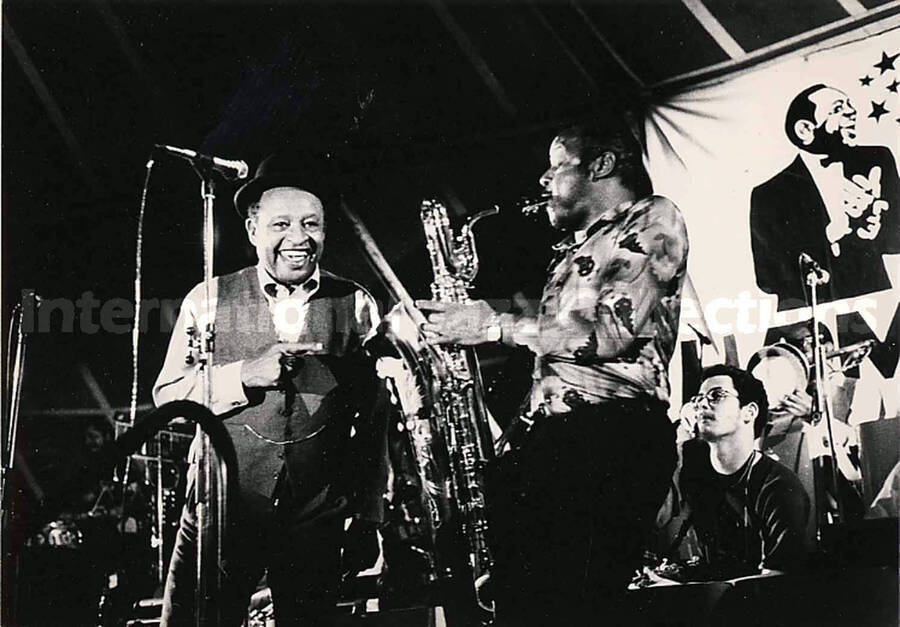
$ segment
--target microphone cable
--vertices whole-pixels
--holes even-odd
[[[13,348],[17,329],[21,329],[22,319],[22,302],[18,301],[10,314],[6,347],[5,374],[3,384],[3,406],[4,414],[0,420],[3,425],[3,430],[7,432],[2,444],[3,448],[1,457],[4,472],[14,464],[12,457],[14,455],[15,435],[14,421],[13,394],[15,386],[14,357],[15,350]],[[0,508],[4,507],[0,503]]]
[[[140,334],[142,287],[142,255],[144,219],[150,179],[154,162],[152,155],[146,164],[146,172],[142,191],[136,231],[134,290],[135,313],[132,334],[132,379],[129,418],[129,423],[133,426],[136,421],[138,394],[138,369]]]
[[[138,387],[139,370],[138,365],[139,356],[142,284],[142,254],[144,218],[150,179],[154,162],[152,154],[146,164],[146,171],[142,190],[137,223],[136,236],[134,290],[134,321],[132,331],[132,378],[129,411],[129,428],[133,428],[136,423],[137,413]],[[127,495],[128,479],[131,468],[131,456],[126,458],[124,469],[120,479],[122,487],[122,512],[120,516],[120,525],[124,518],[124,513]]]
[[[5,346],[6,352],[5,368],[4,387],[4,400],[8,403],[12,388],[13,350],[12,350],[17,322],[20,319],[22,311],[22,302],[18,301],[11,312],[7,336],[7,341]]]

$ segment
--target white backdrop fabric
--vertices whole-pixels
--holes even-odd
[[[874,35],[871,27],[816,46],[816,50],[795,53],[686,91],[651,109],[645,119],[646,163],[656,192],[673,200],[684,214],[690,237],[689,274],[696,289],[696,300],[686,291],[682,313],[681,340],[697,338],[687,326],[707,323],[719,352],[705,349],[704,364],[724,362],[723,338],[734,335],[741,367],[764,344],[767,329],[810,318],[809,307],[777,312],[775,296],[762,292],[757,286],[751,249],[750,196],[754,187],[778,174],[798,156],[798,149],[785,137],[784,116],[791,99],[806,87],[821,82],[847,93],[857,111],[857,144],[888,146],[896,159],[900,154],[900,98],[897,87],[900,58],[893,59],[894,70],[877,67],[884,57],[900,53],[900,28],[891,25]],[[882,256],[892,288],[821,305],[824,321],[835,335],[838,314],[858,311],[880,342],[885,342],[900,297],[900,255]],[[856,422],[897,415],[898,378],[896,368],[887,379],[867,359],[861,368],[853,416]],[[673,411],[681,405],[680,354],[672,360]],[[873,116],[879,102],[888,113]],[[900,206],[888,210],[900,212]]]

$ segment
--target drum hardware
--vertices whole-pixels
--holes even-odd
[[[154,521],[150,543],[156,554],[155,567],[157,583],[164,584],[168,568],[168,564],[180,519],[180,511],[183,504],[184,490],[183,480],[186,472],[186,460],[193,435],[186,433],[164,429],[159,432],[142,447],[142,452],[131,456],[132,460],[144,463],[144,477],[143,482],[152,496],[152,513]]]
[[[212,505],[221,510],[227,503],[237,503],[238,471],[236,453],[229,434],[222,421],[216,418],[207,407],[191,401],[174,401],[165,404],[148,414],[131,429],[118,438],[115,443],[115,458],[108,461],[114,465],[119,457],[132,455],[151,437],[166,426],[174,417],[185,417],[198,424],[210,444],[210,452],[215,454],[216,463],[209,466],[217,471],[214,476],[209,476],[216,495],[222,493],[222,498]],[[204,607],[198,607],[197,616],[198,624],[217,624],[206,618],[217,613],[214,591],[221,588],[210,589],[207,585],[210,577],[207,573],[198,573],[198,577],[204,580],[202,589],[204,596],[198,600]],[[223,535],[219,535],[216,543],[221,551],[228,539]],[[211,564],[207,561],[207,566],[215,566],[217,571],[222,571],[218,567],[221,562],[217,561]],[[224,525],[226,512],[221,512],[220,522]],[[219,552],[216,556],[221,560],[223,555]],[[200,618],[207,622],[200,623]]]
[[[56,548],[77,549],[82,547],[84,542],[84,535],[77,525],[74,520],[61,518],[48,523],[42,527],[41,532],[26,542],[27,546],[45,546]]]
[[[765,388],[770,409],[776,407],[782,403],[786,397],[798,389],[806,389],[808,384],[811,371],[810,365],[806,357],[801,350],[783,340],[771,345],[765,346],[752,355],[747,364],[747,371],[761,381]]]
[[[762,348],[751,357],[747,364],[747,370],[763,383],[767,393],[770,408],[777,407],[793,390],[806,388],[813,370],[805,354],[798,348],[783,340]],[[866,340],[827,352],[825,356],[828,374],[844,372],[859,365],[868,355],[875,344],[874,340]],[[840,360],[836,365],[834,360]]]

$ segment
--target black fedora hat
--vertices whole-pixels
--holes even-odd
[[[247,217],[249,206],[260,199],[261,195],[267,190],[278,187],[291,187],[303,190],[313,194],[325,205],[333,193],[333,183],[334,179],[330,155],[321,153],[307,154],[292,151],[276,153],[267,157],[259,164],[253,178],[238,189],[234,196],[234,204],[237,211],[242,217]]]

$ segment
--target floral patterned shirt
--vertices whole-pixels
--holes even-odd
[[[647,396],[668,401],[669,387],[667,371],[677,338],[682,286],[686,270],[688,239],[681,213],[671,201],[656,195],[634,202],[627,202],[615,208],[610,219],[599,219],[586,231],[574,233],[555,246],[557,257],[552,261],[537,318],[501,316],[504,338],[529,347],[536,353],[532,406],[542,403],[552,413],[563,413],[583,403],[596,403],[615,398],[632,398]]]

